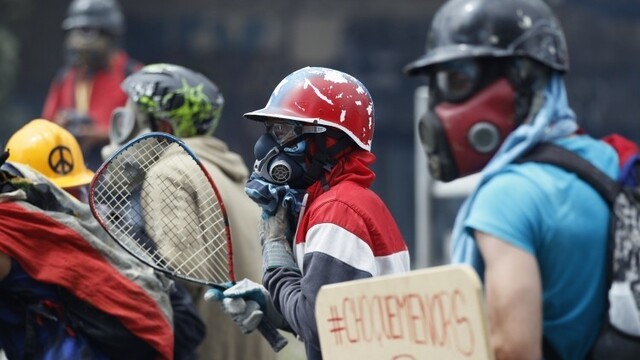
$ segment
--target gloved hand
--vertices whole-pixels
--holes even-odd
[[[288,208],[284,206],[279,206],[276,211],[275,215],[270,217],[261,219],[259,229],[259,236],[262,246],[263,272],[275,268],[286,268],[300,272],[297,262],[292,251],[293,229],[290,223],[288,214],[289,212]]]
[[[245,193],[263,209],[263,218],[274,216],[280,206],[285,206],[293,213],[299,212],[300,204],[298,200],[301,196],[287,185],[280,185],[271,183],[266,181],[254,173],[247,182],[245,188]]]
[[[244,334],[252,333],[258,326],[262,319],[266,316],[271,323],[278,328],[287,328],[288,325],[282,316],[275,308],[268,292],[263,286],[248,279],[243,279],[224,291],[214,288],[208,289],[204,296],[205,301],[209,302],[216,301],[220,302],[222,308],[225,313],[229,314]]]

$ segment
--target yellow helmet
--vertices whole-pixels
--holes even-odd
[[[35,119],[25,125],[11,136],[6,145],[6,150],[10,150],[9,161],[25,164],[38,171],[61,188],[70,188],[89,184],[93,177],[94,173],[86,167],[81,149],[76,139],[69,131],[50,121],[42,119]]]

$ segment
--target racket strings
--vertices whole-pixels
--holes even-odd
[[[223,208],[205,173],[191,155],[178,144],[162,138],[149,137],[141,140],[126,148],[106,166],[96,179],[93,191],[94,206],[105,227],[128,250],[153,267],[179,277],[214,283],[230,281],[228,226]]]

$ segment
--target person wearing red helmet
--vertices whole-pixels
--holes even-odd
[[[265,124],[265,133],[258,139],[254,150],[256,158],[252,175],[244,191],[263,208],[259,234],[263,250],[263,287],[246,279],[221,294],[212,288],[207,295],[222,301],[223,308],[232,315],[243,331],[252,332],[263,315],[293,332],[304,342],[308,359],[322,359],[314,313],[315,299],[321,285],[410,271],[408,250],[395,221],[384,203],[370,188],[375,176],[370,166],[376,159],[371,150],[375,121],[374,105],[366,87],[351,75],[330,68],[306,67],[289,74],[277,85],[265,108],[244,114],[246,118]]]

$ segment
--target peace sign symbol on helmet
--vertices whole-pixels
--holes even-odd
[[[48,161],[51,169],[56,173],[61,175],[65,175],[69,173],[73,170],[74,166],[73,157],[71,152],[69,148],[65,146],[57,146],[50,152]]]

